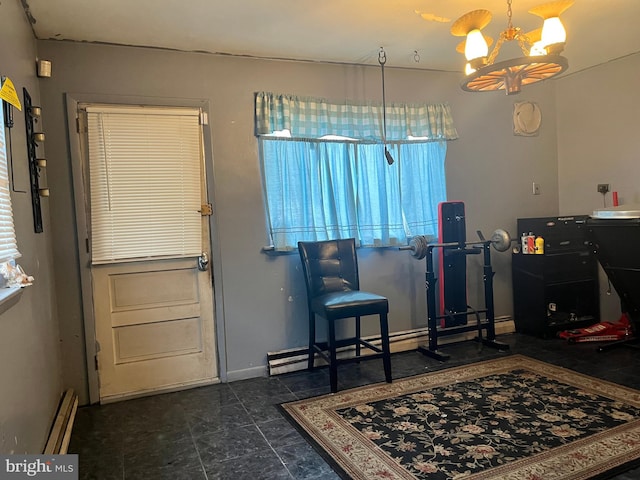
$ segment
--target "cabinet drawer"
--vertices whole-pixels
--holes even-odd
[[[548,255],[544,260],[544,275],[547,283],[574,281],[578,281],[593,278],[597,271],[597,265],[594,256],[588,251],[582,251],[580,252],[567,252],[563,254],[553,255]]]
[[[587,280],[593,278],[597,273],[597,265],[594,255],[588,250],[578,250],[580,251],[565,252],[557,254],[530,255],[518,254],[513,254],[512,261],[513,269],[540,279],[544,280],[545,283],[552,283]]]

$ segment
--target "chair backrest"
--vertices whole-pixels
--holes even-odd
[[[331,292],[340,291],[359,290],[359,282],[357,258],[354,238],[345,239],[309,242],[299,242],[298,247],[306,282],[308,299]]]

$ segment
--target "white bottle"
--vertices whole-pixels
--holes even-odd
[[[521,240],[522,254],[529,254],[528,239],[528,237],[526,233],[522,233]]]

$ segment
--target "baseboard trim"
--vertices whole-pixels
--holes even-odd
[[[259,366],[246,369],[231,371],[227,371],[227,381],[230,382],[249,379],[259,377],[266,377],[269,373],[266,366],[262,365],[263,366]]]
[[[100,398],[100,404],[106,404],[146,397],[161,394],[169,393],[220,383],[220,379],[217,377],[211,377],[201,380],[164,386],[157,388],[104,396]]]
[[[268,369],[268,375],[270,376],[307,369],[308,353],[307,347],[300,347],[267,353]],[[391,333],[390,338],[390,347],[392,353],[415,350],[421,345],[428,343],[428,328],[419,328],[410,330]],[[459,342],[474,339],[477,335],[475,330],[463,333],[441,336],[437,339],[441,345]],[[515,333],[515,323],[511,317],[501,317],[496,319],[495,324],[496,335]],[[338,351],[338,358],[348,358],[353,356],[354,347],[348,347]],[[326,364],[322,357],[316,355],[315,366]],[[376,345],[380,345],[380,340],[374,336],[365,338]]]
[[[46,454],[66,454],[68,449],[69,444],[74,421],[78,406],[78,398],[73,389],[68,389],[64,394],[59,404],[53,424],[45,447],[43,453]]]

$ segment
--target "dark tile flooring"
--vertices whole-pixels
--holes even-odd
[[[80,479],[120,480],[173,479],[204,480],[315,479],[330,480],[339,478],[314,450],[281,415],[276,407],[279,403],[329,392],[327,368],[297,372],[267,378],[259,378],[204,387],[101,406],[82,407],[78,410],[68,453],[79,453]],[[517,334],[499,336],[498,340],[511,346],[510,352],[502,353],[470,341],[441,347],[442,351],[452,356],[447,362],[439,362],[414,351],[394,354],[392,360],[394,378],[440,370],[459,365],[516,353],[525,355],[586,374],[640,389],[640,351],[626,348],[597,353],[597,345],[592,343],[569,345],[558,339],[543,339]],[[339,389],[384,381],[381,361],[373,360],[339,367]],[[615,476],[616,480],[640,479],[640,469]]]

